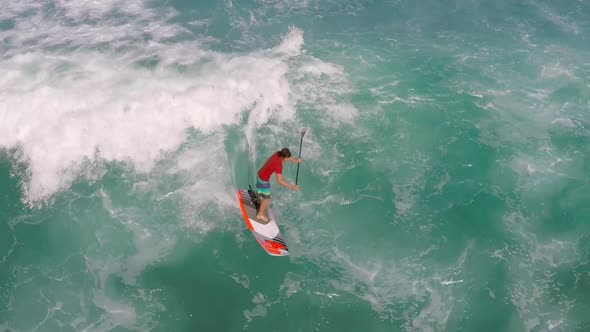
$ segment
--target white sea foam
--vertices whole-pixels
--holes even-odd
[[[57,57],[38,51],[2,60],[2,66],[13,72],[14,79],[3,81],[3,100],[0,104],[0,112],[3,120],[0,124],[0,146],[8,148],[18,147],[22,152],[23,161],[29,163],[31,178],[26,189],[28,201],[45,200],[57,191],[67,188],[86,163],[101,159],[128,163],[141,173],[150,170],[163,152],[175,150],[184,140],[187,129],[192,128],[207,132],[235,122],[240,112],[251,108],[255,125],[263,123],[279,109],[283,116],[292,116],[293,110],[289,95],[289,85],[284,76],[288,69],[284,63],[272,59],[252,56],[230,57],[211,53],[212,64],[191,75],[181,75],[171,69],[151,71],[123,64],[107,55],[90,52],[71,54],[66,57]],[[72,67],[67,71],[60,71],[63,66]]]
[[[290,56],[299,55],[302,49],[304,42],[303,36],[303,32],[301,29],[291,26],[289,30],[288,34],[284,37],[282,43],[273,49],[277,52],[285,54]]]

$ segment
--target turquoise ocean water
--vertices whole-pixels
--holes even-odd
[[[590,2],[582,0],[442,1],[253,0],[249,1],[127,0],[83,1],[55,0],[0,1],[0,331],[590,331]],[[235,192],[273,151],[286,146],[298,153],[299,131],[306,127],[298,193],[274,185],[272,206],[292,254],[282,258],[268,256],[255,241],[242,219]],[[296,166],[285,165],[285,179],[294,182]]]

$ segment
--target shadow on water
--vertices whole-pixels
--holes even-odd
[[[248,184],[255,185],[254,181],[255,167],[250,156],[250,147],[246,135],[240,127],[229,127],[227,133],[225,140],[225,149],[227,154],[230,173],[233,178],[233,183],[236,188],[247,188]]]

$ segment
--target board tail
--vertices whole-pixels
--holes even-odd
[[[252,232],[256,240],[269,255],[276,256],[284,256],[290,254],[287,245],[273,216],[269,213],[269,217],[270,221],[265,223],[260,221],[255,218],[256,212],[256,206],[260,196],[251,189],[238,189],[238,198],[240,203],[240,207],[244,216],[245,221],[248,227]]]

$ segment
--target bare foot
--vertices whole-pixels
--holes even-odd
[[[261,216],[257,215],[256,218],[265,222],[269,221],[268,220],[268,218],[264,216]]]

